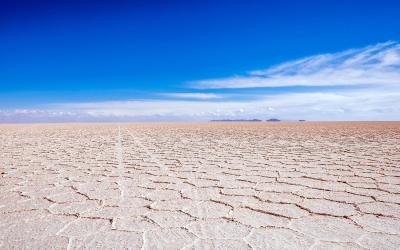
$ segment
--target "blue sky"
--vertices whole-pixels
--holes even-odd
[[[0,121],[25,121],[200,120],[232,118],[266,118],[325,120],[400,120],[400,22],[398,1],[297,1],[200,1],[196,3],[189,1],[47,1],[18,1],[2,2],[0,10]]]

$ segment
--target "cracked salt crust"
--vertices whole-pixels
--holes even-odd
[[[0,249],[94,249],[367,249],[399,249],[400,243],[400,124],[396,122],[374,122],[320,123],[170,123],[59,125],[0,125]]]

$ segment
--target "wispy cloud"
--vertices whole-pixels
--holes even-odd
[[[274,87],[293,86],[328,86],[351,85],[396,85],[400,84],[400,45],[396,42],[387,42],[359,49],[353,49],[338,53],[317,55],[298,60],[288,62],[263,70],[251,71],[247,75],[224,78],[200,80],[188,83],[193,87],[207,89],[230,88]]]
[[[163,96],[179,99],[197,99],[202,100],[215,99],[224,98],[222,97],[224,96],[211,93],[164,93],[160,95]]]

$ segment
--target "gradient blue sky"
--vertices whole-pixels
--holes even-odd
[[[270,1],[139,1],[1,1],[0,12],[0,121],[39,120],[124,120],[197,120],[219,118],[269,118],[327,120],[400,120],[399,102],[400,30],[400,1]]]

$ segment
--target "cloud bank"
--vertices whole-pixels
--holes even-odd
[[[366,89],[357,91],[317,93],[291,93],[275,95],[267,95],[253,101],[226,101],[222,102],[210,101],[203,101],[199,102],[193,101],[165,100],[150,100],[99,102],[55,104],[47,106],[46,110],[0,111],[0,116],[3,122],[53,121],[164,121],[226,119],[268,119],[272,117],[288,120],[306,119],[311,120],[399,120],[400,114],[400,92],[387,92],[380,89]]]

